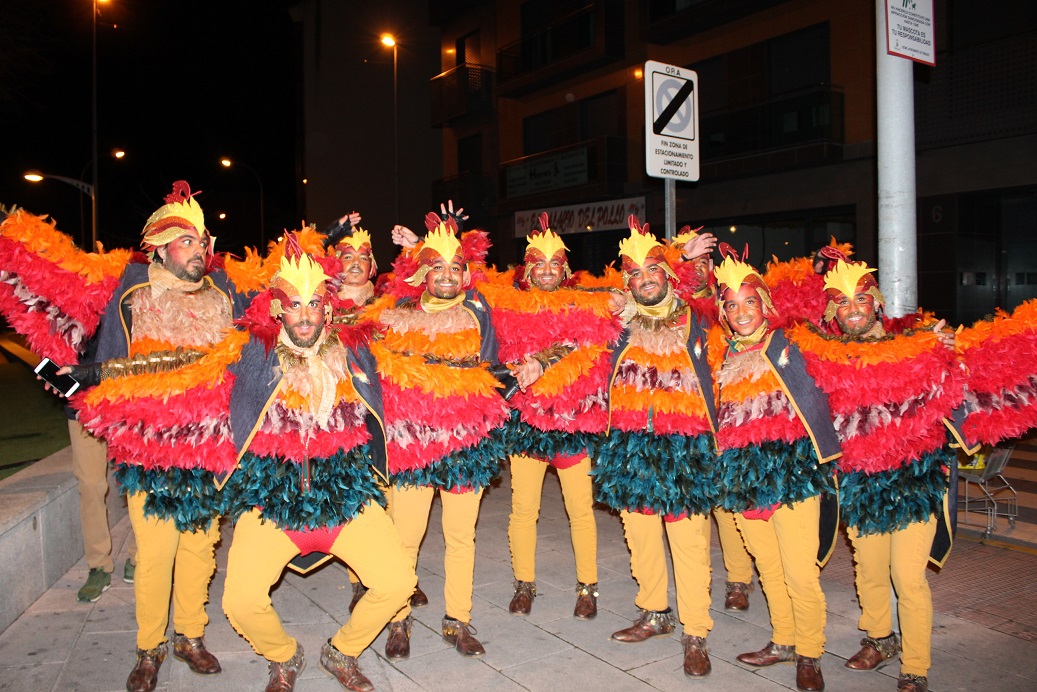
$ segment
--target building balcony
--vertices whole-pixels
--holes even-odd
[[[441,127],[458,121],[487,116],[494,112],[494,70],[486,66],[465,64],[451,69],[431,79],[431,123],[433,127]]]
[[[789,0],[649,0],[641,3],[641,15],[642,38],[647,43],[664,44],[715,28]]]
[[[841,160],[844,140],[844,96],[838,88],[827,85],[819,85],[812,88],[780,95],[763,102],[746,107],[702,115],[700,153],[703,168],[702,177],[724,177],[828,163]]]
[[[614,0],[604,0],[591,3],[548,26],[500,49],[497,55],[498,92],[502,96],[517,97],[575,76],[623,57],[623,6]]]
[[[500,179],[501,201],[504,206],[512,202],[525,203],[524,197],[536,196],[538,205],[545,206],[570,200],[577,191],[581,197],[617,195],[623,194],[627,170],[627,139],[618,137],[603,137],[501,163]]]

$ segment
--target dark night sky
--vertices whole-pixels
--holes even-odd
[[[259,186],[248,169],[223,169],[218,163],[219,156],[237,157],[256,170],[263,182],[267,228],[297,227],[295,152],[300,85],[295,26],[289,15],[290,0],[113,0],[102,7],[98,22],[98,69],[100,238],[108,246],[135,246],[143,223],[177,179],[188,180],[206,212],[208,226],[220,239],[216,248],[239,252],[246,233],[252,235],[259,218]],[[7,4],[0,25],[0,125],[4,150],[0,160],[0,204],[20,206],[55,217],[60,228],[79,240],[81,231],[89,234],[89,199],[58,180],[30,185],[21,176],[28,169],[90,181],[91,137],[91,0],[38,0]],[[126,158],[116,162],[108,154],[116,146],[128,152]],[[216,219],[218,211],[228,212],[227,222]]]

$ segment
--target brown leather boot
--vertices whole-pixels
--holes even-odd
[[[374,686],[371,682],[360,670],[356,657],[346,655],[336,649],[331,643],[330,638],[322,648],[319,665],[324,670],[338,680],[345,688],[354,692],[373,692]]]
[[[297,650],[289,660],[281,663],[269,662],[269,677],[265,692],[293,692],[296,679],[305,667],[305,656],[302,644],[297,642]]]
[[[516,581],[514,583],[514,594],[509,606],[509,611],[512,615],[521,616],[530,615],[532,604],[537,594],[535,582]]]
[[[866,637],[860,641],[862,648],[845,663],[845,667],[853,670],[868,671],[884,667],[900,650],[900,646],[896,633],[891,633],[885,637],[879,638]]]
[[[174,657],[188,664],[189,668],[197,674],[208,675],[220,673],[221,669],[220,663],[214,655],[207,650],[204,644],[203,637],[189,638],[180,634],[174,633],[172,640]]]
[[[167,648],[165,642],[157,647],[147,650],[137,649],[136,663],[127,680],[126,686],[127,692],[151,692],[155,689],[159,670],[167,654]]]
[[[898,692],[928,692],[927,679],[925,676],[921,676],[910,674],[901,674],[898,679]]]
[[[410,599],[410,606],[413,608],[420,608],[428,605],[428,599],[425,593],[420,589],[420,585],[416,583],[414,591]]]
[[[597,583],[591,584],[578,583],[576,590],[577,599],[574,611],[574,618],[585,620],[590,620],[595,618],[597,614],[597,609],[596,600],[599,594]]]
[[[481,656],[485,653],[485,649],[473,635],[478,633],[470,623],[463,623],[450,617],[444,617],[442,623],[442,635],[445,642],[454,646],[458,653],[467,657],[476,657]]]
[[[777,645],[772,642],[768,642],[764,648],[755,652],[744,653],[737,656],[737,660],[748,665],[759,667],[767,667],[778,663],[791,662],[795,659],[795,647],[791,645]]]
[[[748,594],[752,591],[752,584],[740,582],[726,582],[725,606],[725,610],[743,612],[748,610],[749,606]]]
[[[408,658],[410,653],[410,639],[413,623],[412,617],[408,616],[400,622],[389,622],[389,632],[385,647],[385,653],[387,658],[391,660],[399,660]]]
[[[353,593],[352,598],[348,609],[351,614],[353,612],[357,604],[367,592],[367,588],[359,582],[352,583]]]
[[[711,671],[711,664],[706,647],[706,641],[704,637],[690,636],[685,634],[681,636],[684,653],[683,669],[686,676],[699,678],[707,676]]]
[[[821,671],[819,658],[812,658],[796,655],[796,678],[797,688],[806,692],[819,692],[825,689],[825,685]]]
[[[638,643],[654,637],[670,635],[675,629],[676,621],[671,609],[667,607],[666,611],[653,611],[643,610],[632,626],[616,632],[611,635],[612,640],[627,643]]]

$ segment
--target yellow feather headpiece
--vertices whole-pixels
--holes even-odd
[[[739,290],[742,284],[748,284],[757,290],[768,311],[774,312],[774,307],[770,295],[770,290],[763,278],[756,269],[749,264],[738,260],[735,256],[727,255],[719,266],[714,269],[714,275],[717,281],[716,299],[718,303],[723,303],[723,293],[728,289]]]
[[[845,296],[849,299],[853,299],[857,292],[857,286],[864,286],[864,292],[873,295],[877,307],[882,307],[885,303],[884,298],[872,273],[878,270],[869,267],[865,262],[854,262],[848,263],[840,258],[834,268],[830,270],[825,276],[824,290],[831,296],[833,291]],[[836,306],[831,298],[826,307],[824,319],[830,321],[835,315]]]
[[[184,234],[184,230],[194,229],[200,236],[208,233],[205,227],[203,210],[194,198],[186,181],[175,181],[172,192],[164,198],[165,204],[152,213],[148,219],[142,232],[142,244],[145,249],[153,253],[154,249],[167,244]],[[210,253],[212,249],[212,243],[210,243]]]
[[[619,254],[620,258],[627,257],[635,264],[639,266],[643,265],[649,253],[656,248],[662,250],[663,246],[658,241],[651,233],[645,233],[637,229],[631,228],[631,236],[620,241],[619,250]]]
[[[314,295],[323,294],[321,290],[323,283],[330,278],[325,273],[322,267],[305,253],[296,257],[290,258],[286,256],[282,257],[279,270],[271,280],[272,287],[283,291],[289,298],[297,294],[304,302],[308,302]],[[285,312],[275,290],[275,298],[271,301],[270,314],[276,316]]]
[[[366,231],[358,226],[350,235],[345,237],[339,241],[338,245],[347,245],[358,251],[365,245],[371,246],[371,235]]]
[[[560,237],[560,236],[549,229],[542,232],[529,235],[527,238],[528,243],[526,253],[528,254],[530,250],[535,250],[541,253],[547,259],[551,259],[558,251],[569,251]]]
[[[422,247],[418,254],[418,259],[421,266],[406,282],[412,286],[420,286],[424,281],[429,268],[433,264],[440,258],[450,263],[455,256],[463,255],[463,250],[459,240],[444,223],[440,223],[437,227],[427,234]]]

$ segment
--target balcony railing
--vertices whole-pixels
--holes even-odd
[[[623,7],[614,0],[606,0],[591,3],[548,26],[500,49],[497,58],[498,88],[502,95],[518,96],[533,90],[568,78],[621,57],[623,52],[622,31]]]
[[[627,171],[627,139],[615,137],[603,137],[502,163],[500,185],[502,200],[512,200],[533,195],[549,198],[552,193],[566,191],[570,192],[576,188],[588,188],[597,193],[606,194],[622,194]]]
[[[819,85],[810,89],[783,94],[747,107],[725,111],[703,114],[701,121],[701,157],[704,165],[728,159],[829,144],[816,150],[825,152],[824,157],[829,158],[839,151],[844,141],[844,96],[838,88],[827,85]]]
[[[491,114],[494,108],[494,70],[485,66],[464,64],[431,78],[431,124],[436,128],[452,122],[470,117],[485,116]]]

